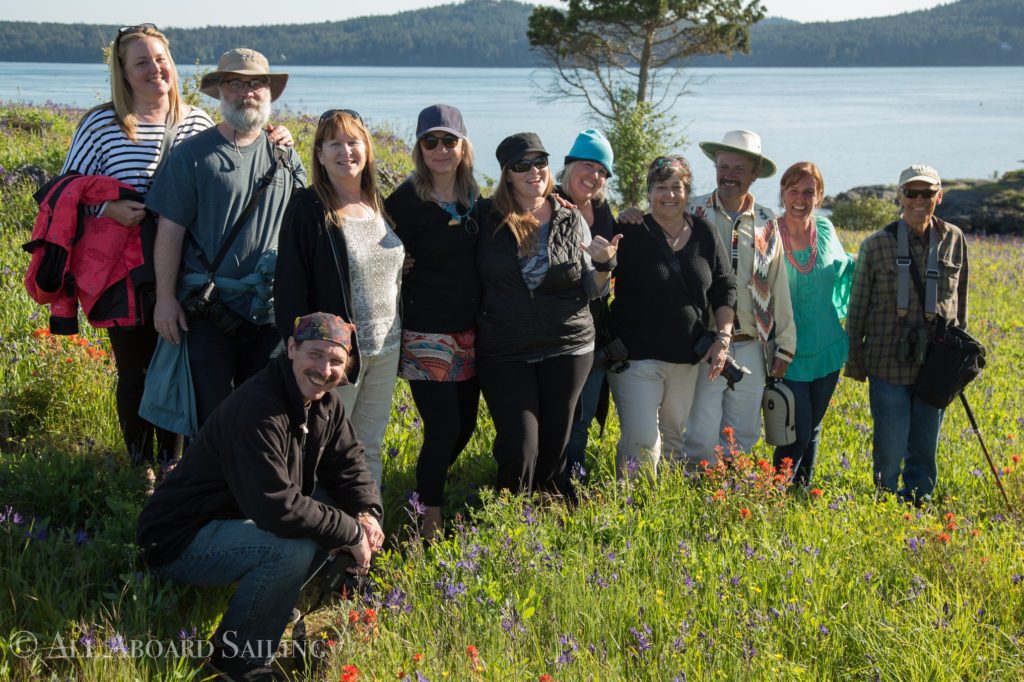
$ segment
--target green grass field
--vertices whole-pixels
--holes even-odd
[[[448,491],[452,536],[426,550],[411,534],[407,501],[421,437],[419,421],[405,385],[398,386],[385,447],[385,499],[390,547],[375,564],[372,593],[310,616],[329,680],[998,680],[1024,680],[1024,536],[1019,515],[1007,512],[962,409],[955,403],[947,412],[939,449],[940,480],[932,506],[919,510],[876,496],[871,483],[870,438],[866,385],[843,380],[826,419],[815,488],[808,493],[785,493],[760,461],[771,454],[762,446],[710,475],[689,477],[667,466],[657,482],[616,483],[613,463],[618,427],[613,417],[603,437],[593,433],[587,459],[592,480],[576,510],[493,494],[492,427],[484,412],[476,436],[453,469]],[[170,587],[153,579],[136,559],[132,538],[145,487],[142,472],[128,467],[116,423],[113,395],[114,375],[106,335],[87,328],[79,338],[48,336],[46,314],[26,296],[21,281],[29,258],[19,246],[28,239],[34,214],[33,185],[10,174],[23,163],[58,171],[80,112],[0,104],[0,600],[0,680],[200,680],[208,677],[198,656],[231,592]],[[988,345],[990,365],[968,394],[1013,506],[1024,508],[1024,394],[1019,385],[1024,364],[1024,240],[971,238],[971,330]],[[410,167],[402,142],[383,131],[377,153],[398,179]],[[286,119],[307,159],[313,120]],[[866,233],[843,233],[843,241],[852,252]]]

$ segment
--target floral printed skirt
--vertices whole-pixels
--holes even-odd
[[[399,377],[409,380],[418,380],[452,382],[468,380],[476,376],[475,349],[475,329],[453,334],[435,334],[410,331],[402,331],[402,350],[399,368]]]

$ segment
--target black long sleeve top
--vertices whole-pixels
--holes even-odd
[[[704,331],[705,312],[724,306],[734,306],[736,302],[736,284],[727,252],[717,231],[700,218],[693,217],[693,232],[683,248],[672,254],[678,259],[686,285],[686,292],[669,266],[655,239],[667,244],[664,235],[652,216],[647,214],[643,225],[616,223],[616,233],[624,235],[618,246],[614,293],[611,309],[611,330],[627,347],[630,359],[654,359],[668,362],[694,364],[700,359],[693,350],[695,341]]]

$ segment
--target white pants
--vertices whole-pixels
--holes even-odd
[[[748,368],[752,372],[735,385],[735,390],[728,390],[726,379],[720,375],[713,383],[707,380],[708,365],[704,364],[697,380],[693,407],[685,437],[684,448],[687,459],[705,459],[713,465],[717,460],[715,448],[720,445],[724,452],[728,453],[728,445],[723,432],[724,427],[733,427],[736,445],[745,452],[749,452],[761,436],[761,404],[766,378],[766,371],[763,347],[757,339],[735,343],[730,347],[730,354],[739,364]]]
[[[381,451],[391,412],[392,399],[396,382],[398,364],[401,353],[400,347],[384,355],[360,356],[360,372],[358,384],[339,387],[336,390],[343,400],[347,417],[352,424],[355,434],[364,446],[366,463],[379,490],[382,482],[382,466]]]
[[[616,451],[616,465],[618,476],[625,477],[628,460],[634,458],[639,466],[649,468],[651,474],[655,474],[662,453],[679,460],[683,454],[683,435],[693,403],[695,384],[699,366],[655,360],[631,360],[629,368],[621,373],[608,372],[608,377],[620,425],[620,437]]]

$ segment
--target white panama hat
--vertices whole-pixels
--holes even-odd
[[[763,155],[760,135],[748,130],[734,130],[725,133],[721,142],[702,142],[698,145],[705,155],[715,163],[716,159],[716,154],[720,152],[732,152],[742,154],[753,158],[759,162],[757,170],[759,179],[770,177],[776,173],[776,164]]]

